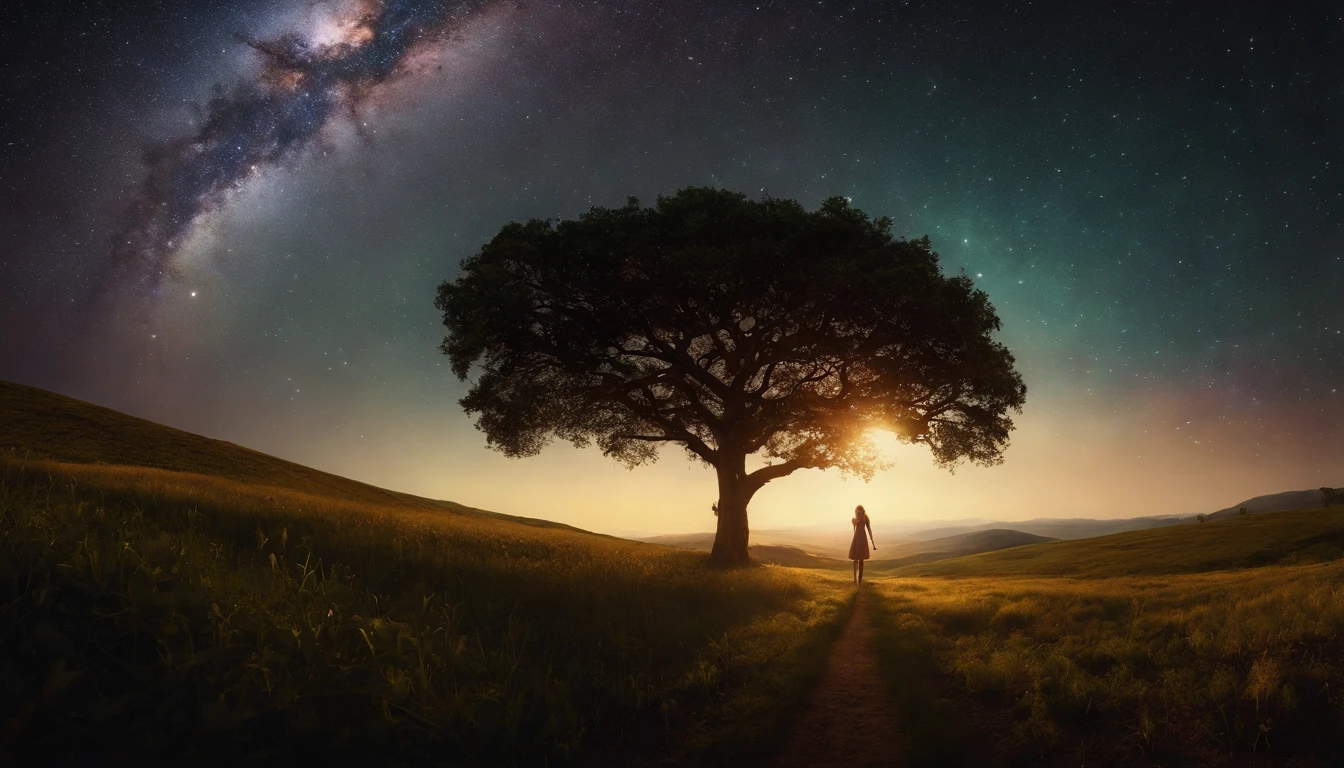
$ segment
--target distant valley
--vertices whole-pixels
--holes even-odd
[[[894,521],[885,527],[881,521],[874,522],[878,548],[873,553],[873,567],[886,568],[920,563],[1050,541],[1082,539],[1119,533],[1199,523],[1198,515],[1183,516],[1157,516],[1116,519],[1064,518],[1038,518],[1021,521],[983,520],[931,521]],[[833,525],[752,531],[752,556],[764,562],[801,567],[837,567],[846,564],[851,533],[846,521]],[[1258,496],[1204,515],[1206,522],[1238,515],[1243,508],[1249,513],[1280,512],[1321,506],[1320,489],[1306,489]],[[710,551],[715,536],[711,532],[636,537],[636,540],[696,551]]]

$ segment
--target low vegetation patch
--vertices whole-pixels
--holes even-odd
[[[1198,765],[1243,764],[1330,765],[1344,752],[1344,562],[1148,578],[1078,579],[1052,578],[893,579],[876,583],[874,618],[882,666],[900,702],[900,717],[922,740],[923,764]]]
[[[116,752],[154,761],[375,757],[380,764],[579,764],[616,754],[624,763],[671,756],[698,762],[729,761],[767,750],[820,671],[828,647],[848,611],[850,592],[844,583],[771,566],[724,573],[706,568],[706,556],[561,529],[541,528],[391,502],[382,505],[163,469],[8,459],[0,468],[0,762],[93,758]]]

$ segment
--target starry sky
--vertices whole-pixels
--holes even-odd
[[[1321,3],[762,2],[619,0],[257,0],[135,3],[23,1],[0,20],[4,59],[0,143],[0,378],[40,386],[385,487],[617,533],[712,530],[713,474],[672,449],[655,465],[631,471],[562,443],[526,461],[494,455],[455,402],[465,391],[436,349],[443,330],[432,304],[436,286],[508,220],[561,217],[700,184],[799,200],[810,208],[837,194],[910,236],[930,235],[947,271],[965,270],[991,296],[1028,386],[1028,401],[1003,466],[940,472],[917,447],[887,446],[896,466],[868,483],[811,470],[768,485],[751,505],[753,528],[818,524],[864,503],[877,520],[1188,514],[1215,510],[1256,494],[1344,483],[1344,10]]]

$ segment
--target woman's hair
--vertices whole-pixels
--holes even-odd
[[[856,516],[867,516],[866,511],[862,505],[858,505],[855,509]]]

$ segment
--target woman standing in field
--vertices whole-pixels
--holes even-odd
[[[852,520],[854,531],[853,538],[849,552],[849,556],[853,563],[855,583],[861,583],[863,577],[864,561],[870,557],[869,546],[869,541],[872,537],[870,520],[863,506],[858,504],[855,509],[855,516]],[[872,550],[876,550],[874,540]]]

